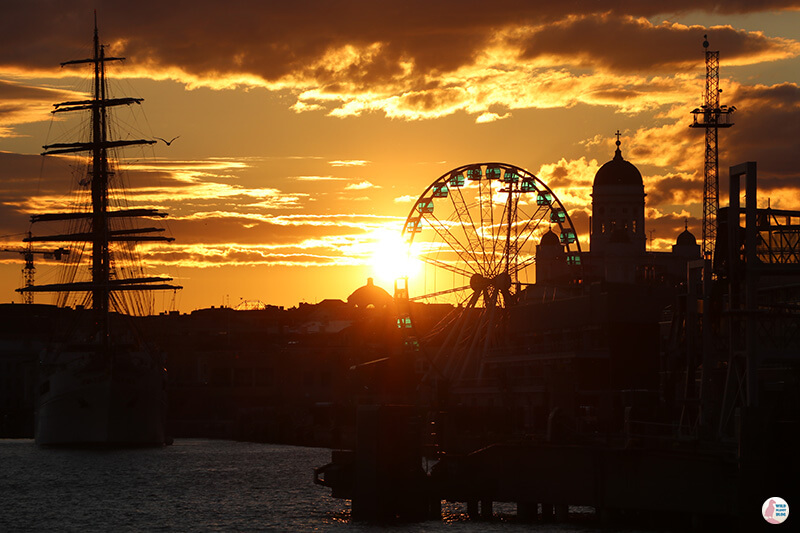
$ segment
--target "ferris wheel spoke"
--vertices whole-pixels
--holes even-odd
[[[513,274],[512,264],[516,259],[520,250],[526,244],[526,240],[520,243],[520,233],[518,230],[521,220],[520,214],[518,210],[517,202],[511,197],[508,202],[513,204],[506,210],[508,217],[506,229],[506,234],[503,238],[502,260],[500,261],[499,266],[495,275],[499,274],[504,269],[508,274]],[[527,220],[523,229],[524,232],[530,225],[530,220]]]
[[[463,327],[464,316],[464,310],[468,307],[473,295],[469,294],[462,300],[461,300],[425,334],[422,340],[433,345],[437,346],[436,352],[433,358],[434,361],[440,359],[447,346],[451,344],[453,339]],[[444,336],[443,342],[439,343],[435,340]]]
[[[519,250],[516,254],[513,258],[513,261],[510,261],[509,272],[510,275],[514,276],[518,273],[524,270],[535,263],[535,256],[531,256],[521,262],[516,262],[519,257]]]
[[[479,260],[471,250],[467,250],[456,236],[448,229],[446,225],[431,213],[424,219],[444,242],[449,246],[451,250],[457,254],[461,260],[468,264],[474,263],[480,264]]]
[[[470,277],[476,272],[463,269],[451,264],[428,256],[420,255],[419,260],[431,265],[450,271],[468,278]]]
[[[497,275],[502,267],[502,254],[500,260],[497,260],[498,246],[503,238],[503,230],[505,227],[505,223],[507,216],[508,205],[506,201],[503,205],[503,210],[500,217],[495,225],[492,219],[491,236],[491,265],[492,267],[488,274],[492,276]],[[503,249],[506,247],[503,244]]]
[[[472,294],[465,294],[465,296],[457,301],[457,305],[453,306],[452,310],[443,317],[422,339],[427,342],[439,336],[445,330],[452,332],[451,325],[458,323],[462,316],[462,311],[465,307],[465,306],[472,297]]]
[[[507,270],[511,256],[510,251],[512,246],[511,233],[516,226],[517,216],[517,204],[513,195],[512,185],[508,184],[508,197],[504,205],[501,219],[502,223],[498,225],[498,229],[505,228],[505,235],[501,235],[499,230],[495,245],[502,239],[503,243],[501,260],[497,263],[492,275],[497,275],[505,267]]]
[[[479,352],[473,349],[472,357],[475,361],[470,363],[476,367],[475,372],[480,380],[482,376],[482,367],[481,360],[490,350],[495,334],[494,327],[496,323],[497,303],[498,295],[496,291],[490,298],[491,302],[487,304],[480,327],[484,332],[482,339],[482,344]]]
[[[549,209],[545,206],[538,206],[532,215],[529,216],[526,211],[521,211],[521,220],[523,217],[526,221],[526,223],[522,230],[517,235],[521,235],[525,233],[532,223],[535,223],[533,231],[537,228],[539,223],[543,220],[545,213],[549,212]]]
[[[480,379],[483,358],[489,351],[495,339],[495,330],[497,323],[497,291],[482,290],[485,305],[473,321],[468,335],[463,340],[468,343],[465,350],[461,355],[458,368],[458,374],[461,379],[470,376],[475,376]]]
[[[429,299],[449,294],[470,290],[471,287],[468,285],[466,286],[449,289],[414,297],[409,299],[409,301],[420,301]]]
[[[518,251],[523,248],[524,248],[531,236],[533,236],[539,225],[543,219],[543,214],[540,215],[540,211],[544,210],[542,208],[538,208],[534,214],[529,217],[526,214],[526,223],[522,230],[517,234],[517,238],[515,239],[514,248]],[[525,235],[524,239],[521,244],[519,242],[520,238]],[[534,227],[530,227],[532,223]],[[544,211],[549,211],[545,208]]]
[[[492,254],[488,257],[489,261],[487,265],[494,265],[494,244],[496,240],[494,231],[493,222],[494,210],[492,194],[492,182],[489,178],[480,180],[479,185],[479,207],[481,219],[481,231],[479,235],[482,242],[486,239],[486,231],[488,228],[489,237],[492,242]],[[488,267],[487,272],[491,269]]]
[[[517,260],[520,249],[519,242],[519,225],[516,220],[519,220],[519,194],[509,200],[513,203],[514,222],[509,221],[509,228],[507,237],[506,252],[506,268],[510,273],[512,264],[516,262]],[[513,279],[517,279],[515,275],[512,275]]]
[[[483,255],[484,265],[486,262],[486,253],[484,248],[481,244],[481,239],[471,212],[460,187],[455,187],[458,199],[460,202],[456,200],[456,194],[450,194],[449,196],[458,219],[461,224],[470,249],[473,255],[477,256],[479,252]],[[465,223],[469,220],[469,226]],[[468,231],[471,227],[472,232]]]
[[[515,266],[511,269],[514,274],[524,270],[531,265],[535,264],[535,257],[531,257],[520,263],[513,265]]]
[[[474,311],[482,291],[475,291],[469,297],[465,304],[460,308],[460,312],[453,322],[449,333],[445,341],[441,346],[436,356],[436,361],[446,357],[445,366],[445,370],[448,375],[453,375],[452,369],[454,365],[459,365],[463,364],[463,360],[458,360],[457,356],[459,351],[458,347],[469,341],[471,336],[475,333],[474,328],[470,327],[474,321]],[[447,357],[448,352],[451,356]]]

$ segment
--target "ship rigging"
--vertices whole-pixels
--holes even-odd
[[[88,187],[91,198],[90,209],[77,206],[70,212],[39,214],[31,216],[31,223],[66,222],[70,229],[65,233],[27,237],[23,242],[69,243],[81,252],[87,243],[91,244],[91,279],[87,281],[67,279],[59,283],[26,286],[17,290],[22,293],[45,292],[66,293],[85,290],[91,295],[90,306],[95,312],[104,337],[108,336],[108,313],[112,311],[131,312],[142,309],[141,305],[126,302],[116,294],[135,291],[156,290],[176,290],[182,287],[170,284],[171,278],[162,276],[147,276],[133,253],[134,245],[144,242],[172,242],[173,238],[157,234],[163,232],[164,228],[135,226],[132,221],[144,218],[164,218],[167,214],[151,208],[127,208],[125,201],[109,193],[116,172],[109,152],[121,147],[156,144],[157,140],[143,139],[116,140],[109,137],[109,107],[139,105],[144,99],[129,97],[112,98],[108,96],[105,69],[105,63],[123,61],[123,57],[106,56],[105,45],[100,44],[95,20],[92,58],[62,62],[61,67],[89,64],[93,67],[93,86],[91,99],[54,104],[53,114],[89,111],[91,116],[90,139],[86,141],[44,145],[43,155],[89,153],[87,179],[80,182]],[[76,253],[75,264],[80,264],[83,253]],[[114,261],[124,264],[123,268],[114,268]],[[138,273],[134,275],[125,275],[125,271]]]

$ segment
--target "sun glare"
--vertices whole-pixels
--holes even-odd
[[[404,277],[412,277],[420,270],[419,261],[414,260],[407,244],[398,232],[382,229],[374,231],[371,237],[371,254],[370,263],[372,274],[376,284],[388,290],[392,290],[396,279]]]

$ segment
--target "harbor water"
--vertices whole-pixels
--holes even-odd
[[[329,489],[313,484],[313,468],[329,462],[330,450],[326,449],[215,440],[178,439],[172,446],[154,449],[102,450],[63,449],[38,447],[30,440],[0,440],[0,532],[73,531],[239,531],[308,531],[354,533],[370,531],[459,532],[524,531],[556,532],[577,531],[589,533],[596,529],[578,524],[522,524],[514,521],[515,506],[496,505],[494,519],[489,521],[468,521],[465,508],[458,504],[444,504],[443,519],[411,524],[392,524],[380,526],[350,521],[349,502],[331,498]]]

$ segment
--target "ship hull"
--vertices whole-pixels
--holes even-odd
[[[99,358],[96,354],[83,354],[77,357],[73,354],[67,362],[51,365],[40,385],[36,424],[36,443],[42,445],[108,446],[159,446],[165,443],[164,425],[166,412],[165,372],[154,365],[131,364],[131,359],[117,356],[113,362],[109,359],[96,363]],[[140,363],[148,359],[139,356]]]

